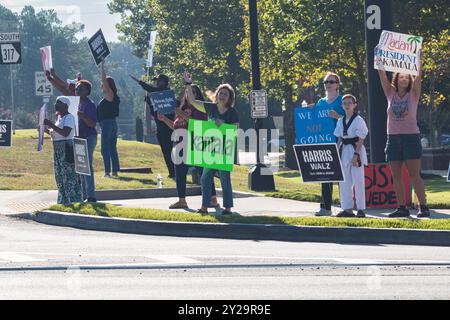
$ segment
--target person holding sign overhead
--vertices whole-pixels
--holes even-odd
[[[212,97],[213,103],[207,103],[203,101],[196,100],[192,88],[192,80],[191,76],[188,72],[184,72],[184,80],[186,85],[188,102],[197,109],[202,112],[208,113],[209,119],[215,122],[218,127],[224,123],[239,126],[239,117],[235,107],[235,93],[233,88],[228,84],[222,84],[216,89],[215,93]],[[232,214],[231,208],[233,207],[233,198],[230,172],[226,171],[204,168],[201,179],[202,195],[202,207],[196,212],[203,214],[208,214],[207,209],[210,203],[212,192],[211,188],[215,173],[218,172],[221,182],[223,193],[223,205],[226,209],[221,213],[224,215]]]
[[[344,111],[342,107],[342,97],[339,93],[340,82],[340,78],[336,73],[328,72],[325,76],[323,82],[326,93],[326,97],[319,99],[315,106],[320,106],[325,107],[329,109],[329,116],[337,120],[344,115]],[[320,206],[320,210],[314,214],[317,216],[331,216],[331,210],[333,187],[333,183],[321,183],[321,192],[322,200]]]
[[[422,72],[421,53],[419,50],[419,66],[418,75],[414,78],[410,74],[394,73],[391,83],[387,78],[386,71],[378,69],[378,72],[383,90],[388,101],[387,116],[387,126],[386,161],[388,161],[393,175],[395,190],[399,207],[388,216],[393,218],[406,217],[410,215],[409,211],[406,207],[404,186],[403,181],[403,164],[407,167],[411,181],[420,204],[418,217],[430,217],[430,212],[426,204],[426,196],[424,183],[420,175],[422,148],[420,140],[420,132],[417,123],[417,112],[418,104],[421,93],[421,80]]]
[[[183,129],[187,130],[189,119],[202,120],[204,121],[209,120],[207,114],[198,110],[189,103],[188,104],[187,89],[185,89],[185,93],[181,100],[180,106],[175,109],[176,117],[174,122],[164,115],[158,113],[158,119],[174,130]],[[178,155],[183,159],[181,163],[175,165],[176,186],[179,200],[168,207],[171,209],[187,209],[188,207],[186,200],[186,179],[189,167],[185,162],[186,155],[183,149],[181,147],[181,151]],[[197,85],[191,85],[195,100],[205,101],[200,89]],[[212,198],[210,207],[217,207],[219,206],[217,202],[216,191],[213,180],[212,193]],[[177,147],[182,141],[182,136],[180,136],[179,140],[174,142],[173,151],[177,152],[178,148]],[[195,168],[201,176],[203,172],[203,167],[195,167]]]
[[[90,171],[91,173],[89,176],[85,175],[81,176],[82,183],[83,197],[88,202],[96,202],[95,193],[95,187],[93,163],[93,155],[97,142],[97,132],[96,128],[97,116],[96,105],[89,97],[92,86],[90,82],[86,80],[80,80],[77,84],[76,89],[76,93],[80,98],[80,103],[78,107],[78,117],[79,137],[87,140],[88,151]]]
[[[355,193],[357,212],[356,217],[361,218],[365,217],[364,209],[366,209],[365,186],[364,166],[368,165],[367,154],[363,142],[368,133],[368,128],[363,118],[356,112],[357,104],[356,99],[353,95],[347,94],[342,97],[342,104],[346,114],[338,120],[334,134],[338,139],[338,145],[341,145],[341,158],[344,176],[344,181],[339,182],[340,199],[342,211],[337,214],[337,217],[355,217],[353,210],[354,205],[353,194]]]
[[[117,177],[120,170],[119,156],[117,150],[117,140],[118,128],[116,119],[119,115],[119,109],[120,99],[117,93],[117,88],[114,80],[111,76],[106,76],[104,68],[104,60],[100,65],[100,71],[102,82],[102,88],[104,97],[97,106],[97,121],[99,122],[101,130],[101,149],[104,165],[104,177],[110,177],[110,173],[113,177]]]
[[[54,155],[54,171],[56,183],[58,190],[58,195],[57,204],[68,204],[82,201],[82,194],[80,182],[75,171],[73,159],[73,143],[75,123],[74,116],[68,112],[70,101],[64,97],[59,97],[55,104],[55,108],[58,115],[56,122],[54,123],[47,119],[44,120],[44,124],[51,129],[45,129],[46,133],[50,135],[53,143]]]
[[[172,144],[171,137],[173,130],[162,121],[158,119],[157,113],[154,109],[154,107],[148,95],[150,93],[163,91],[170,90],[169,85],[169,79],[165,74],[161,74],[157,77],[152,79],[156,82],[156,86],[151,85],[144,82],[138,79],[131,75],[129,76],[138,83],[147,93],[145,98],[150,110],[151,114],[155,120],[156,125],[157,129],[157,139],[162,151],[163,155],[169,174],[169,178],[175,179],[175,168],[173,162],[171,158]],[[165,116],[172,121],[174,121],[174,114],[166,114]]]

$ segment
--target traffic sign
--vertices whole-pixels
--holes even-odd
[[[21,64],[21,48],[20,37],[19,33],[0,33],[0,64]]]
[[[250,94],[250,99],[251,117],[254,118],[266,118],[268,117],[268,113],[267,92],[264,90],[252,90]]]
[[[47,79],[44,72],[35,72],[35,95],[38,96],[52,96],[53,94],[53,87],[52,85]]]

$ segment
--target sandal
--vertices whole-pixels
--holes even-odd
[[[202,215],[207,215],[208,213],[208,211],[206,210],[204,210],[200,208],[200,210],[199,208],[196,212],[201,214]]]
[[[183,203],[179,201],[169,206],[169,209],[188,209],[188,207],[186,203]]]

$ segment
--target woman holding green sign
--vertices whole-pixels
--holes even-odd
[[[188,72],[184,72],[184,78],[188,102],[197,109],[208,114],[210,120],[214,121],[217,126],[220,126],[225,123],[239,126],[239,119],[238,114],[234,107],[235,105],[235,92],[231,85],[227,84],[222,84],[217,88],[213,97],[213,103],[207,103],[203,101],[196,100],[191,86],[192,82],[191,76]],[[202,193],[202,206],[197,212],[204,214],[208,214],[207,208],[211,200],[211,196],[212,192],[211,187],[216,172],[218,173],[220,178],[223,192],[223,205],[226,209],[221,213],[225,215],[232,214],[233,200],[231,180],[231,176],[229,171],[217,170],[205,168],[201,177]]]
[[[181,100],[179,107],[175,109],[176,119],[172,120],[165,116],[159,113],[157,115],[159,120],[165,123],[170,128],[174,131],[180,129],[188,130],[188,123],[189,119],[202,120],[207,120],[208,118],[207,114],[198,110],[188,102],[187,94],[186,91]],[[178,201],[169,206],[169,209],[187,209],[188,207],[186,200],[186,179],[189,167],[185,162],[185,156],[182,149],[179,155],[183,160],[178,165],[175,160],[175,173],[177,192],[179,199]],[[204,101],[204,98],[199,87],[196,85],[191,85],[195,100]],[[212,198],[209,207],[217,207],[219,206],[217,202],[216,191],[213,180],[212,185]],[[177,150],[176,146],[182,142],[182,135],[180,135],[180,139],[174,143],[173,150]],[[199,167],[196,168],[201,176],[204,168]]]

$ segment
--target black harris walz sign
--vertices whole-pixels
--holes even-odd
[[[333,182],[344,181],[343,172],[341,163],[337,147],[335,143],[331,143],[327,144],[296,145],[293,145],[298,165],[299,166],[303,182]]]
[[[107,43],[101,29],[99,29],[88,41],[89,47],[94,58],[96,64],[99,65],[106,57],[110,55],[110,51],[107,45]]]
[[[0,147],[11,147],[12,145],[12,121],[10,120],[0,120]]]

